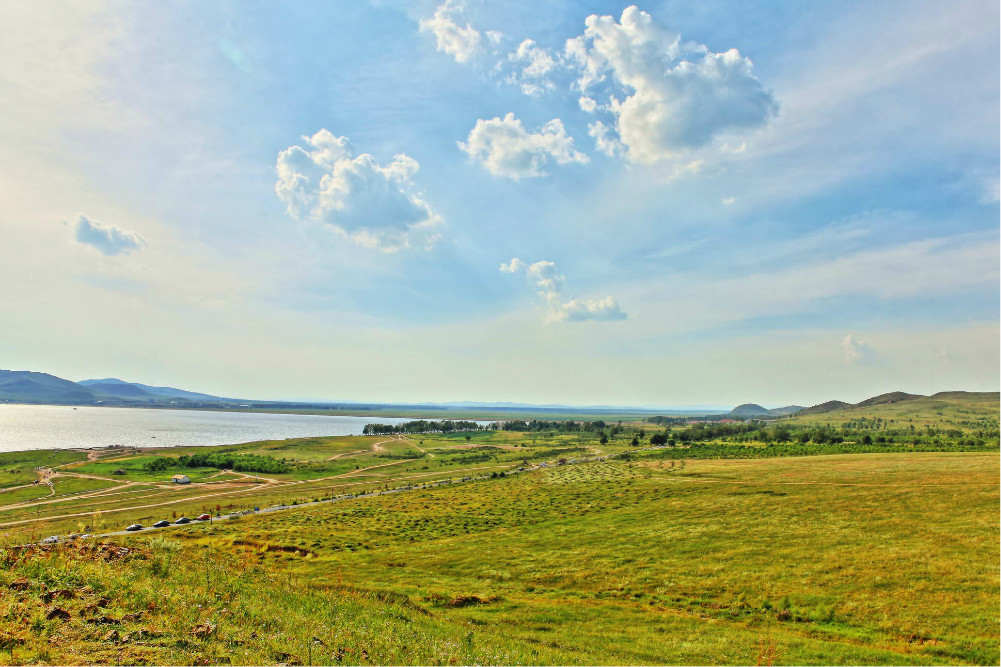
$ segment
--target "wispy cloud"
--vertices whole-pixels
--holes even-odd
[[[850,333],[845,335],[841,342],[841,346],[843,353],[843,359],[846,364],[856,364],[871,361],[874,356],[874,352],[870,346]]]
[[[139,249],[146,245],[144,239],[137,233],[121,229],[112,225],[102,224],[80,214],[74,226],[75,236],[76,241],[94,248],[105,255],[111,256],[127,254]]]
[[[825,260],[772,271],[761,271],[724,279],[708,280],[702,274],[674,274],[670,279],[647,283],[629,290],[631,301],[643,304],[658,304],[641,320],[661,333],[669,328],[675,331],[701,331],[756,317],[801,312],[811,304],[832,298],[860,296],[889,300],[955,293],[966,289],[996,286],[1001,274],[998,261],[996,235],[969,235],[954,238],[930,239],[870,250],[864,250]],[[684,318],[671,318],[666,325],[661,313],[686,313]],[[736,300],[733,295],[747,295]]]

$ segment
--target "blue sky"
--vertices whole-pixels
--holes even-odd
[[[0,366],[52,372],[73,379],[110,376],[236,396],[374,401],[484,400],[661,406],[812,403],[835,398],[855,401],[886,390],[999,389],[998,10],[996,3],[693,3],[373,1],[347,3],[37,3],[12,9],[0,30],[0,91],[10,118],[0,128],[0,291]]]

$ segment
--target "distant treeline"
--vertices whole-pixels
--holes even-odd
[[[610,428],[614,434],[622,431],[621,426],[609,424],[601,420],[590,421],[558,420],[514,420],[493,422],[483,426],[471,421],[454,421],[450,420],[436,421],[417,420],[397,425],[380,424],[376,423],[366,425],[363,430],[363,435],[379,435],[405,433],[444,433],[497,430],[520,432],[600,432]]]
[[[885,444],[867,444],[848,442],[813,444],[809,445],[798,443],[770,444],[763,446],[741,445],[730,445],[718,443],[693,443],[683,448],[671,448],[623,453],[619,458],[627,461],[641,459],[749,459],[783,457],[796,457],[816,455],[878,453],[925,452],[978,452],[999,450],[996,444],[983,445],[958,443],[954,445],[928,444],[913,446],[897,446]]]
[[[486,430],[486,428],[472,421],[462,421],[446,420],[438,421],[416,420],[397,425],[380,424],[376,423],[366,425],[363,430],[363,435],[379,435],[409,433],[421,434],[426,433],[445,433]]]
[[[684,424],[694,418],[688,416],[678,417],[656,416],[645,419],[649,423],[664,425],[662,424]],[[724,415],[714,416],[701,417],[698,419],[709,420],[720,419],[724,418]]]
[[[493,423],[489,425],[489,429],[522,432],[596,432],[606,430],[610,425],[601,420],[577,422],[573,420],[533,420],[529,421],[519,420],[513,420],[504,422]]]
[[[232,470],[242,472],[273,473],[285,473],[290,471],[290,466],[283,460],[276,459],[270,456],[229,454],[218,453],[200,453],[176,457],[158,457],[143,464],[143,468],[149,471],[164,471],[176,467],[199,468],[203,467]]]

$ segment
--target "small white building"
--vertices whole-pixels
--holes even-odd
[[[191,481],[189,477],[185,475],[181,474],[176,474],[172,476],[172,482],[176,484],[189,484]]]

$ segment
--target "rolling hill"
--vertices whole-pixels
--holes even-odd
[[[838,401],[831,401],[801,411],[789,417],[791,423],[841,425],[857,421],[861,419],[903,423],[917,427],[929,426],[936,428],[970,428],[974,425],[985,428],[992,423],[996,424],[1001,403],[1001,394],[994,392],[947,391],[928,396],[918,396],[896,392],[880,395],[853,405]]]

